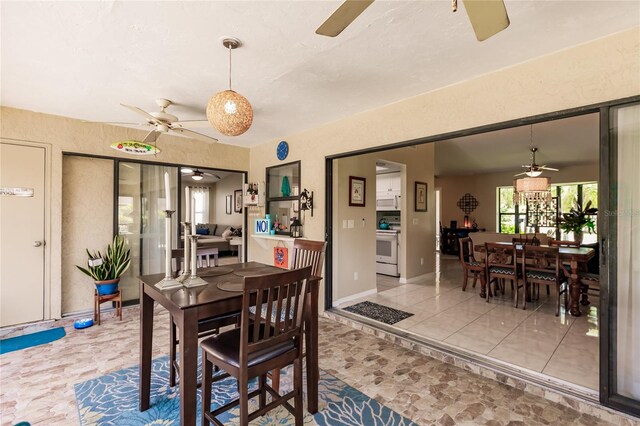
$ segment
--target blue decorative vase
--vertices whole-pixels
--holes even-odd
[[[290,196],[291,192],[291,188],[288,177],[286,175],[282,180],[281,190],[283,197],[287,197]]]
[[[99,295],[108,295],[116,293],[118,289],[120,278],[115,279],[102,281],[96,281],[95,284]]]

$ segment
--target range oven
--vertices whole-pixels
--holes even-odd
[[[376,230],[376,273],[398,277],[399,275],[398,262],[399,240],[398,235],[399,231],[395,230]]]

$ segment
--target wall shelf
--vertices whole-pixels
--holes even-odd
[[[281,235],[277,235],[255,234],[250,236],[255,239],[258,244],[264,249],[268,249],[269,241],[280,241],[292,247],[296,239],[289,236]],[[303,237],[299,239],[304,239]]]

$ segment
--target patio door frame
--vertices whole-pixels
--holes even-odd
[[[640,102],[640,96],[600,107],[600,173],[598,191],[598,235],[600,239],[600,302],[599,313],[600,335],[600,403],[620,411],[640,417],[640,401],[621,395],[617,391],[616,379],[617,375],[617,338],[616,334],[617,326],[617,266],[616,262],[617,242],[617,220],[615,215],[602,214],[604,212],[617,210],[617,193],[618,167],[617,156],[618,148],[617,141],[614,137],[611,120],[612,116],[611,110],[616,107],[630,106]]]
[[[610,153],[613,145],[610,139],[609,122],[610,108],[640,102],[640,95],[630,97],[614,100],[492,124],[421,138],[326,156],[325,161],[325,236],[327,243],[327,251],[325,261],[325,310],[333,310],[333,216],[333,161],[338,159],[427,143],[431,143],[478,134],[589,114],[598,113],[600,122],[600,173],[598,185],[599,200],[598,231],[601,259],[601,290],[599,310],[599,323],[608,325],[600,327],[600,377],[599,396],[600,402],[604,405],[640,417],[640,402],[615,393],[614,379],[615,371],[615,336],[611,331],[611,319],[615,313],[615,276],[612,280],[609,272],[615,265],[609,266],[609,247],[615,234],[611,232],[611,223],[603,213],[611,203],[610,176],[618,170],[611,162]]]

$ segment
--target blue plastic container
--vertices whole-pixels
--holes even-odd
[[[87,318],[85,319],[80,319],[75,321],[74,324],[74,328],[77,329],[82,329],[90,327],[94,325],[94,322],[92,318]]]

